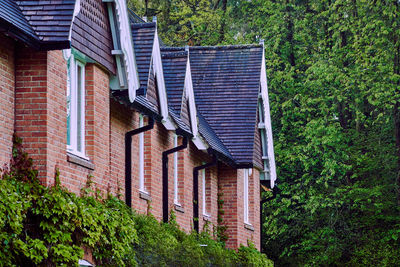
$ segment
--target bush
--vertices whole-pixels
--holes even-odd
[[[102,199],[90,189],[91,182],[89,177],[87,187],[82,190],[83,196],[79,197],[59,185],[59,172],[56,172],[56,186],[49,188],[41,186],[36,178],[37,174],[26,154],[21,152],[20,142],[15,142],[11,167],[3,172],[0,181],[0,266],[77,266],[79,259],[83,257],[83,248],[90,249],[97,266],[260,266],[272,266],[272,262],[259,252],[252,246],[239,248],[238,252],[226,249],[223,243],[215,241],[205,232],[201,234],[183,232],[176,223],[173,214],[170,224],[160,223],[152,216],[138,215],[123,202],[114,196],[108,195],[106,199]]]

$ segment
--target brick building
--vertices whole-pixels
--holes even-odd
[[[206,225],[218,225],[218,196],[224,201],[222,219],[228,230],[227,247],[235,248],[252,240],[260,248],[260,180],[273,187],[276,176],[273,149],[263,45],[207,47],[164,47],[159,39],[156,22],[147,23],[128,10],[124,0],[104,1],[96,0],[16,1],[6,0],[0,2],[0,164],[7,164],[11,158],[12,137],[14,133],[23,139],[24,148],[33,159],[42,185],[53,186],[55,170],[59,170],[62,185],[78,195],[90,175],[97,189],[105,193],[122,194],[127,204],[141,213],[151,212],[158,220],[168,221],[171,210],[175,211],[177,222],[186,231],[201,231]]]

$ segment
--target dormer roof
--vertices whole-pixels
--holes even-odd
[[[260,163],[262,161],[255,157],[254,146],[256,133],[257,107],[260,85],[263,50],[263,46],[259,45],[247,45],[245,46],[190,47],[190,62],[192,71],[193,85],[197,108],[222,142],[229,151],[237,165],[244,166],[251,166],[255,165],[261,168]]]
[[[41,0],[37,1],[29,0],[23,1],[5,0],[0,2],[0,20],[10,25],[5,30],[14,37],[22,41],[28,45],[37,49],[58,49],[69,48],[70,44],[69,38],[70,28],[74,11],[75,4],[75,0],[65,0],[45,1]]]
[[[162,60],[164,73],[164,77],[165,81],[169,105],[176,110],[177,114],[181,115],[182,98],[184,93],[185,79],[187,64],[187,59],[188,53],[184,51],[180,52],[169,52],[169,50],[165,48],[161,48],[162,56]]]
[[[198,112],[199,132],[204,139],[205,139],[209,146],[210,150],[217,154],[218,158],[222,161],[230,165],[235,166],[236,164],[232,156],[229,151],[216,134],[215,132],[208,123],[202,115]]]
[[[131,25],[132,31],[132,38],[134,46],[136,58],[136,62],[138,70],[139,76],[140,86],[137,92],[138,95],[146,95],[148,86],[149,77],[151,70],[151,64],[153,48],[156,30],[156,23],[152,22],[150,23],[136,23]]]

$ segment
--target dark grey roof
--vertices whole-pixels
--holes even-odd
[[[26,1],[2,0],[0,3],[0,31],[5,31],[14,37],[22,41],[26,44],[37,49],[45,50],[70,48],[70,43],[68,39],[74,8],[75,0],[32,0]]]
[[[67,43],[75,4],[75,0],[26,0],[24,1],[16,1],[22,12],[25,17],[35,32],[40,41],[54,43]]]
[[[255,132],[258,96],[259,89],[263,49],[262,45],[248,45],[246,46],[195,47],[190,47],[190,59],[193,83],[194,90],[197,108],[222,142],[228,149],[233,158],[237,164],[254,164],[253,154],[255,139]]]
[[[138,90],[138,95],[145,95],[149,78],[150,66],[152,55],[152,51],[154,42],[154,38],[156,29],[156,23],[139,23],[135,24],[132,24],[132,34],[136,59],[136,63],[138,68],[140,87]]]
[[[164,77],[168,100],[168,104],[180,115],[181,111],[181,107],[183,94],[187,63],[187,52],[165,52],[164,53],[165,49],[161,48]]]
[[[223,161],[228,163],[234,165],[234,161],[232,156],[228,150],[218,137],[210,126],[201,114],[198,111],[197,116],[198,114],[199,132],[209,145],[212,150],[218,154],[219,158]]]
[[[155,119],[160,121],[162,119],[158,112],[156,107],[152,104],[143,96],[137,96],[132,104],[129,100],[128,91],[129,90],[113,90],[111,93],[111,97],[117,101],[121,104],[133,109],[138,110],[149,116],[154,117]]]
[[[0,17],[5,23],[10,24],[6,26],[14,27],[15,34],[21,34],[20,38],[26,38],[26,40],[38,41],[38,37],[36,36],[35,32],[22,13],[22,11],[14,0],[4,0],[0,2]]]
[[[128,8],[129,23],[130,22],[132,24],[141,23],[145,23],[145,21],[135,13],[135,12]]]
[[[183,133],[181,134],[192,137],[193,136],[191,131],[189,127],[182,121],[176,111],[171,107],[169,107],[169,113],[172,118],[175,122],[177,126]]]

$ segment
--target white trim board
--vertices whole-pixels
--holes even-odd
[[[186,67],[186,71],[185,75],[184,88],[185,92],[186,93],[182,95],[182,104],[183,104],[185,94],[186,94],[188,98],[189,106],[188,105],[189,111],[189,118],[191,122],[191,129],[193,136],[192,141],[196,146],[199,150],[206,150],[208,147],[208,145],[199,134],[198,129],[197,111],[195,103],[194,91],[193,87],[191,71],[190,65],[189,50],[188,53]]]
[[[271,121],[270,110],[268,91],[267,78],[266,73],[265,50],[263,46],[262,62],[260,79],[261,87],[261,95],[264,105],[264,117],[267,137],[268,153],[270,172],[270,180],[271,188],[273,188],[275,184],[276,178],[276,169],[274,153],[273,141]]]
[[[158,34],[157,29],[157,25],[156,27],[154,37],[151,62],[153,69],[153,73],[156,78],[157,82],[158,94],[160,106],[160,110],[162,118],[162,122],[164,126],[167,130],[176,130],[176,127],[169,115],[167,97],[166,88],[164,79],[160,48]]]
[[[136,97],[136,90],[139,89],[140,85],[135,56],[131,30],[129,21],[128,12],[125,0],[103,0],[103,2],[107,2],[110,5],[113,1],[115,4],[115,12],[118,28],[113,30],[119,30],[120,48],[115,41],[115,35],[113,34],[114,51],[121,50],[123,55],[123,60],[125,68],[129,98],[130,102],[133,103]],[[109,13],[110,18],[115,15]],[[113,9],[108,8],[108,12]],[[109,26],[113,27],[116,25],[111,25]],[[115,56],[118,57],[119,55]]]
[[[74,23],[75,17],[79,14],[81,6],[80,2],[81,2],[80,0],[76,0],[75,2],[73,14],[71,21],[71,23],[69,31],[68,40],[71,41],[72,32],[72,28]]]

